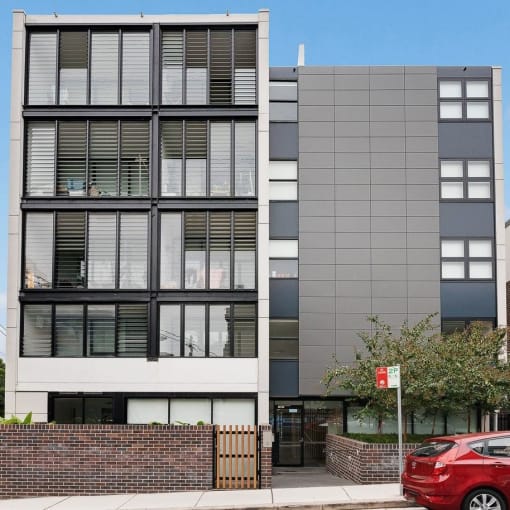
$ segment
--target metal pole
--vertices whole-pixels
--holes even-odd
[[[403,471],[403,457],[402,434],[402,412],[401,393],[400,370],[400,365],[399,368],[399,383],[397,389],[397,396],[398,418],[398,434],[399,456],[399,477],[400,495],[402,495],[403,491],[400,477]]]

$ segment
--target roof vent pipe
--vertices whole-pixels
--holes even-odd
[[[300,43],[298,47],[298,60],[297,65],[300,66],[304,66],[305,64],[305,47],[303,43]]]

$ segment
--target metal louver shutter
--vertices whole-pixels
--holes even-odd
[[[207,100],[207,31],[202,31],[188,30],[186,33],[186,104],[206,104]]]
[[[125,289],[141,288],[143,289],[147,288],[148,218],[146,213],[139,214],[135,213],[122,213],[120,219],[120,235],[119,276],[120,280],[119,287]]]
[[[52,354],[52,305],[38,305],[28,304],[23,306],[23,336],[21,342],[21,356],[31,356],[50,357]]]
[[[56,218],[55,255],[56,277],[56,288],[64,288],[83,287],[85,274],[85,213],[81,212],[58,212]]]
[[[201,288],[205,288],[206,284],[205,272],[206,268],[207,227],[207,217],[205,212],[190,212],[185,214],[184,223],[185,232],[184,237],[185,263],[185,288],[197,289]]]
[[[210,192],[211,196],[229,196],[231,192],[231,123],[227,122],[212,122],[210,125]]]
[[[147,352],[148,319],[147,304],[120,304],[118,307],[118,320],[117,325],[118,341],[117,354],[121,357],[141,357],[146,356]]]
[[[27,196],[53,196],[55,192],[54,188],[55,166],[55,122],[30,122],[27,126],[27,143],[25,164],[26,170],[26,177],[25,188]]]
[[[183,72],[183,31],[167,31],[162,33],[162,104],[182,104]]]
[[[118,192],[118,122],[91,121],[89,125],[89,162],[88,160],[89,171],[88,194],[92,197],[102,197],[117,196]]]
[[[234,104],[256,104],[256,32],[253,30],[235,30],[234,35]]]
[[[183,121],[163,121],[160,126],[161,132],[161,196],[182,196],[182,172],[183,150]]]
[[[55,356],[60,357],[79,357],[83,355],[83,305],[55,305]]]
[[[87,356],[110,356],[115,355],[115,305],[110,305],[89,305],[87,308]]]
[[[60,33],[59,50],[59,104],[86,104],[87,100],[87,79],[88,57],[88,32],[84,31],[64,31]]]
[[[87,139],[87,125],[85,121],[76,122],[70,121],[60,121],[58,125],[57,179],[57,195],[82,196],[86,193],[86,161]]]
[[[118,104],[118,72],[119,50],[119,35],[117,32],[111,33],[93,32],[91,46],[91,104]]]
[[[122,104],[149,104],[150,64],[150,34],[147,32],[124,32],[122,36]]]
[[[234,217],[234,285],[236,289],[255,289],[256,240],[256,212],[235,212]]]
[[[46,32],[42,33],[30,33],[29,62],[28,104],[33,105],[50,105],[55,104],[56,94],[56,86],[55,79],[56,75],[57,45],[57,36],[56,32]]]
[[[186,196],[206,196],[207,147],[207,121],[187,121],[185,127],[186,175]]]
[[[210,33],[211,46],[210,51],[210,104],[230,104],[232,101],[232,30],[212,30]]]
[[[53,272],[53,213],[27,213],[25,224],[25,288],[52,288]]]
[[[235,196],[255,196],[256,182],[256,174],[255,170],[256,166],[255,147],[255,122],[235,122]]]
[[[234,357],[255,357],[256,353],[256,308],[255,304],[234,304]]]
[[[150,138],[149,123],[144,121],[121,121],[121,147],[120,182],[120,192],[121,196],[147,196],[149,187],[149,144]]]
[[[210,259],[210,289],[230,289],[230,263],[231,241],[231,212],[211,212],[209,218],[210,224],[209,237]]]
[[[88,236],[88,255],[87,262],[88,266],[87,270],[88,288],[115,288],[116,264],[116,247],[117,221],[115,213],[89,213]]]

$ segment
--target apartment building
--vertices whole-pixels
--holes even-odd
[[[368,429],[355,420],[356,407],[340,394],[326,398],[320,381],[333,356],[346,364],[353,360],[359,332],[369,328],[366,316],[378,315],[396,329],[406,320],[413,323],[433,312],[444,331],[460,328],[477,319],[491,326],[506,324],[501,89],[501,71],[498,67],[328,66],[269,67],[268,11],[255,14],[130,16],[35,16],[14,12],[11,132],[11,200],[9,214],[9,262],[6,414],[33,412],[36,419],[62,422],[274,424],[274,463],[281,465],[309,465],[322,461],[325,432]],[[447,417],[444,431],[463,430],[462,418]],[[415,417],[410,426],[417,432],[428,427],[425,417]]]

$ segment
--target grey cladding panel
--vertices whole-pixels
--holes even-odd
[[[269,117],[270,121],[275,122],[293,122],[297,121],[297,103],[293,102],[270,102],[269,107]]]
[[[492,158],[493,153],[492,134],[492,124],[488,122],[440,122],[438,126],[438,134],[439,158],[473,157],[482,158]]]
[[[298,377],[299,371],[298,361],[292,360],[270,360],[270,373],[269,377],[270,393],[270,398],[279,397],[297,397],[299,393],[299,381]]]
[[[279,81],[297,81],[297,67],[270,67],[269,72],[269,79]]]
[[[269,289],[270,297],[270,317],[279,318],[297,318],[299,315],[298,292],[298,279],[274,279],[270,281]]]
[[[445,318],[449,317],[454,318],[487,318],[496,317],[496,290],[494,282],[441,282],[441,315]]]
[[[439,78],[455,78],[478,77],[492,77],[492,68],[488,66],[453,67],[447,66],[441,66],[437,68],[437,74]]]
[[[298,123],[276,123],[270,122],[269,127],[269,156],[271,160],[298,160]]]
[[[442,237],[452,236],[453,237],[470,237],[483,236],[490,237],[494,236],[494,205],[491,203],[471,203],[467,202],[461,203],[447,203],[445,202],[440,204],[440,232]]]
[[[298,202],[277,202],[271,201],[269,208],[270,239],[292,238],[296,239],[298,236],[298,219],[299,215],[298,208]]]

